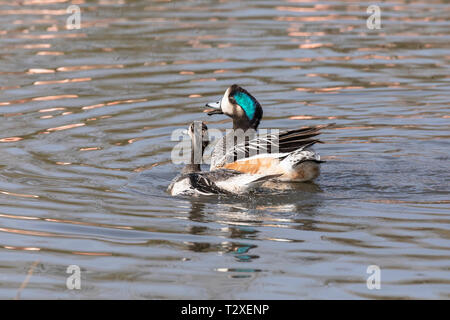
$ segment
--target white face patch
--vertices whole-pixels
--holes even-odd
[[[229,98],[230,88],[228,88],[225,92],[221,100],[221,109],[224,114],[231,116],[233,115],[234,109],[233,105],[229,102]]]

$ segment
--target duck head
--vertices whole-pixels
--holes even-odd
[[[191,139],[191,141],[194,147],[196,147],[200,146],[200,141],[201,143],[202,151],[201,149],[202,155],[204,150],[208,145],[209,143],[208,129],[205,123],[200,121],[193,121],[189,126],[187,132]]]
[[[247,91],[238,85],[234,84],[226,90],[220,101],[206,104],[206,107],[214,109],[208,112],[208,115],[219,114],[225,114],[233,119],[233,129],[242,129],[246,130],[251,128],[256,130],[262,117],[263,113],[262,107],[256,99]]]

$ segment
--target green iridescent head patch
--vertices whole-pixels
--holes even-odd
[[[250,96],[243,92],[236,92],[233,96],[239,106],[241,106],[244,111],[249,119],[250,120],[252,120],[255,114],[256,108],[256,104],[255,102]]]

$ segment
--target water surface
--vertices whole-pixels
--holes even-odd
[[[386,1],[381,3],[381,30],[368,30],[366,4],[348,1],[193,1],[185,2],[104,0],[100,1],[14,0],[0,3],[0,298],[107,299],[295,299],[450,298],[449,139],[450,9],[447,1]],[[224,116],[208,117],[202,112],[204,103],[216,101],[232,83],[238,83],[255,95],[265,109],[261,128],[289,128],[335,122],[336,126],[322,132],[323,143],[315,148],[326,162],[316,183],[293,185],[291,189],[271,196],[172,198],[164,190],[182,166],[171,163],[171,151],[177,142],[170,139],[173,130],[183,128],[193,120],[207,121],[209,127],[225,129],[232,125]],[[82,275],[82,290],[66,289],[67,266],[79,265]],[[71,3],[81,7],[81,29],[66,30],[67,9]],[[368,265],[381,267],[381,290],[369,290],[366,285]]]

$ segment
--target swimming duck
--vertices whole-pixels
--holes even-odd
[[[277,180],[286,181],[296,181],[300,182],[313,180],[319,176],[321,159],[319,155],[309,148],[320,140],[313,138],[320,134],[320,130],[330,125],[313,126],[280,132],[276,134],[257,135],[256,131],[263,115],[263,110],[259,102],[248,91],[235,84],[226,90],[220,101],[206,104],[209,109],[208,115],[219,114],[225,114],[233,119],[233,131],[218,141],[212,153],[210,170],[221,168],[231,169],[250,174],[282,174]],[[245,132],[246,140],[236,144],[234,136],[239,128]]]
[[[186,164],[179,175],[172,181],[168,188],[168,192],[173,196],[180,195],[201,195],[224,194],[228,195],[233,194],[241,194],[252,190],[262,185],[263,183],[281,175],[253,174],[248,174],[229,169],[219,169],[205,172],[201,172],[200,161],[196,161],[196,156],[200,159],[202,158],[204,149],[208,146],[209,142],[207,130],[207,126],[203,122],[195,121],[188,128],[187,133],[191,139],[191,150],[190,163]]]

